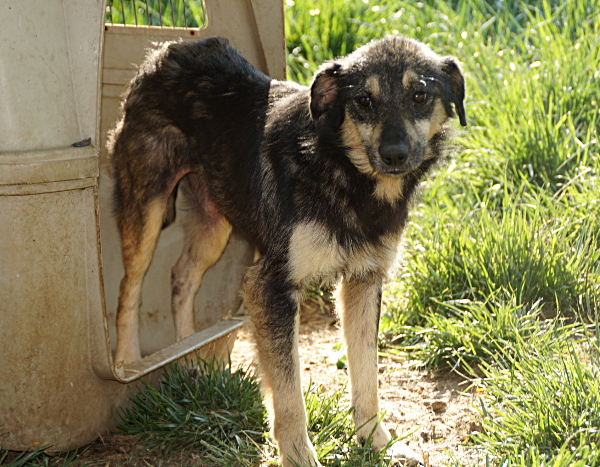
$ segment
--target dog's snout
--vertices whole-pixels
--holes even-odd
[[[393,167],[397,167],[403,164],[407,159],[409,155],[410,150],[409,145],[403,142],[396,142],[394,143],[382,143],[379,148],[379,153],[381,158],[383,162],[389,166]]]

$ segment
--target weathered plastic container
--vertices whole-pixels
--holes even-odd
[[[177,345],[170,310],[170,271],[181,251],[183,235],[177,222],[163,232],[144,285],[140,335],[143,359],[131,365],[128,379],[118,379],[112,370],[112,352],[115,342],[115,312],[122,269],[119,238],[111,212],[111,182],[104,143],[106,132],[118,118],[119,97],[152,42],[226,35],[256,67],[276,78],[285,77],[285,51],[282,3],[278,0],[208,0],[206,4],[207,26],[202,29],[179,29],[104,25],[104,0],[8,0],[0,15],[0,435],[0,446],[12,450],[26,450],[50,443],[50,451],[65,451],[88,443],[114,425],[114,410],[128,400],[128,383],[198,348],[207,354],[225,351],[241,322],[224,315],[236,314],[241,304],[239,290],[245,267],[252,261],[252,248],[235,233],[221,259],[206,274],[195,304],[197,333]]]

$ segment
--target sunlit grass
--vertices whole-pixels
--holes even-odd
[[[266,430],[266,412],[263,406],[259,388],[253,373],[240,369],[233,371],[230,366],[211,360],[196,368],[187,365],[172,365],[163,372],[163,380],[157,388],[146,384],[143,391],[132,394],[132,405],[119,411],[120,422],[118,426],[124,433],[136,435],[150,452],[158,452],[166,458],[181,454],[185,456],[192,454],[217,465],[237,466],[242,467],[258,464]]]
[[[194,28],[201,27],[205,22],[204,4],[202,0],[107,0],[106,5],[105,20],[106,24],[122,24],[142,26],[183,27]]]
[[[388,299],[390,310],[395,312],[400,324],[423,324],[427,312],[444,313],[444,302],[451,300],[467,300],[485,302],[492,296],[501,293],[513,298],[517,305],[528,306],[540,302],[546,317],[558,313],[569,317],[576,313],[595,314],[600,303],[600,240],[596,219],[581,215],[572,214],[570,209],[550,200],[531,197],[513,205],[512,195],[505,194],[506,199],[495,202],[500,204],[500,209],[489,208],[485,199],[464,210],[464,203],[457,206],[441,206],[434,202],[413,218],[407,243],[406,262],[397,281],[390,285]]]
[[[600,376],[598,336],[597,329],[594,337],[589,339],[583,338],[583,343],[578,345],[572,340],[564,340],[560,346],[548,345],[537,338],[531,339],[527,347],[508,342],[504,348],[498,351],[494,359],[481,367],[484,376],[480,380],[486,394],[481,397],[479,409],[483,431],[475,435],[475,439],[488,454],[498,462],[510,460],[508,465],[560,465],[587,465],[593,467],[600,466]],[[573,464],[566,464],[564,459],[569,459]]]

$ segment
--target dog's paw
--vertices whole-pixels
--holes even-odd
[[[387,450],[387,454],[392,460],[392,466],[415,467],[425,467],[425,463],[423,457],[415,452],[407,445],[401,442],[396,442]]]
[[[298,447],[299,443],[294,445],[293,452],[287,455],[283,454],[281,460],[281,467],[322,467],[319,461],[315,450],[313,446],[307,438],[305,443],[301,443],[302,447]]]

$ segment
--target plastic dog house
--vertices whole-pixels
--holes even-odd
[[[118,117],[120,96],[152,42],[224,35],[257,67],[274,78],[285,78],[285,51],[282,2],[267,0],[207,0],[205,28],[178,28],[105,25],[105,0],[51,0],[22,2],[10,0],[0,16],[0,358],[0,447],[23,451],[51,444],[50,451],[65,451],[88,443],[114,425],[114,409],[128,401],[128,383],[145,375],[156,381],[159,368],[197,349],[206,355],[225,353],[242,321],[234,317],[241,306],[239,291],[245,267],[251,263],[254,251],[241,237],[234,234],[221,259],[206,274],[195,302],[197,334],[176,344],[170,309],[170,271],[181,251],[182,234],[177,223],[163,231],[144,285],[140,337],[144,358],[129,367],[124,379],[113,373],[112,352],[115,341],[115,311],[122,270],[119,238],[111,212],[111,181],[104,143],[106,134]]]

